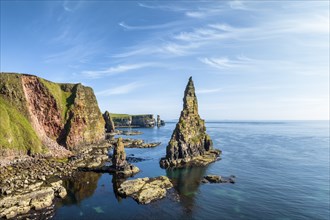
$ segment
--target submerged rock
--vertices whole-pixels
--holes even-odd
[[[179,121],[176,126],[166,150],[166,157],[161,159],[160,164],[163,168],[180,166],[188,164],[197,165],[205,165],[215,161],[222,151],[218,150],[213,150],[213,144],[211,139],[206,132],[205,122],[200,117],[198,113],[198,106],[197,99],[193,82],[191,76],[184,92],[183,105],[183,109],[181,113]]]
[[[162,176],[154,178],[140,178],[132,180],[128,180],[122,183],[118,189],[118,193],[122,196],[127,197],[127,196],[131,197],[139,203],[142,204],[147,204],[155,200],[157,200],[165,197],[168,189],[172,188],[173,186],[168,177]]]
[[[235,183],[235,179],[236,177],[232,175],[228,177],[223,177],[216,175],[207,175],[202,179],[202,183],[233,183],[231,184]]]

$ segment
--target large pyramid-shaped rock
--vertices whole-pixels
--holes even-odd
[[[221,151],[217,150],[213,150],[212,141],[209,136],[206,132],[205,122],[200,117],[198,113],[198,106],[197,99],[193,82],[191,76],[185,90],[183,101],[183,109],[179,120],[173,133],[170,141],[167,147],[166,154],[166,158],[161,158],[160,165],[163,167],[182,166],[186,164],[197,165],[205,165],[216,160]]]

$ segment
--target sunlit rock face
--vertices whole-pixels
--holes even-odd
[[[55,83],[33,75],[13,73],[6,73],[0,72],[0,106],[1,110],[0,119],[1,123],[0,130],[0,157],[24,155],[43,154],[54,157],[64,157],[70,155],[70,150],[74,150],[78,149],[83,145],[87,145],[100,142],[104,139],[104,121],[92,88],[81,85],[83,84]]]
[[[166,153],[166,157],[161,159],[160,164],[163,167],[180,166],[189,163],[196,163],[195,159],[199,159],[200,163],[195,165],[205,165],[209,163],[214,161],[221,152],[218,150],[213,150],[213,145],[212,141],[206,131],[205,123],[203,119],[201,119],[198,113],[198,105],[197,98],[195,93],[195,89],[192,77],[190,77],[184,93],[183,104],[183,109],[181,112],[180,118],[173,133],[170,141],[167,147]],[[204,158],[204,155],[207,155],[207,158]]]

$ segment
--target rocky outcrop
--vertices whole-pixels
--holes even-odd
[[[122,140],[125,147],[126,148],[153,148],[160,145],[161,143],[162,142],[146,143],[142,140],[140,139],[124,139]]]
[[[92,89],[79,84],[66,84],[54,83],[32,75],[9,73],[0,73],[0,103],[1,113],[0,117],[1,121],[0,148],[0,156],[2,158],[14,155],[26,154],[30,155],[37,154],[43,154],[58,157],[62,157],[70,155],[70,151],[84,145],[98,142],[104,138],[104,121]]]
[[[161,120],[160,115],[157,115],[157,127],[165,126],[165,121],[163,120]]]
[[[161,126],[161,122],[159,121],[161,121],[160,116],[161,115],[157,115],[157,127],[160,127]]]
[[[155,120],[152,114],[149,114],[145,115],[132,115],[132,124],[130,125],[137,127],[154,127],[156,123],[155,124]]]
[[[198,106],[197,99],[193,82],[191,76],[184,92],[183,105],[183,109],[181,113],[179,121],[176,126],[166,150],[166,157],[161,159],[160,164],[163,167],[182,166],[187,164],[200,165],[204,165],[209,163],[215,161],[220,154],[220,150],[213,150],[213,144],[208,134],[206,134],[206,129],[204,120],[201,119],[198,113]]]
[[[104,115],[103,113],[103,117],[105,122],[105,126],[106,132],[110,133],[114,133],[115,131],[115,126],[110,114],[108,111],[105,111]]]
[[[112,159],[112,165],[115,169],[119,169],[127,165],[125,149],[124,151],[124,145],[122,141],[122,138],[118,138],[116,146],[114,147]]]
[[[235,179],[236,177],[232,175],[228,177],[224,177],[216,175],[207,175],[202,179],[202,183],[233,183],[231,184],[235,183],[236,180]]]
[[[134,175],[140,171],[137,167],[133,165],[128,163],[126,159],[126,155],[123,142],[122,143],[122,138],[118,138],[117,143],[114,148],[112,158],[112,164],[108,169],[109,172],[116,173],[117,175],[128,176]]]
[[[122,183],[118,189],[118,193],[122,196],[127,197],[127,196],[131,197],[139,203],[142,204],[147,204],[155,200],[157,200],[165,197],[168,189],[172,188],[173,186],[168,177],[162,176],[154,178],[140,178],[132,180],[128,180]]]
[[[25,157],[13,160],[10,165],[0,167],[0,220],[4,217],[11,217],[15,215],[20,215],[19,219],[25,219],[29,216],[29,212],[25,218],[22,214],[31,209],[43,209],[45,207],[51,211],[54,207],[52,202],[54,197],[62,198],[66,196],[66,189],[67,187],[72,196],[71,185],[64,184],[66,188],[62,187],[62,180],[59,178],[69,177],[75,174],[81,174],[85,172],[75,172],[76,170],[85,169],[92,167],[101,166],[108,158],[108,154],[109,144],[105,142],[102,144],[81,147],[79,153],[74,151],[76,154],[67,159]],[[82,188],[91,188],[91,183],[86,185],[87,179],[84,183],[80,182],[85,180],[81,175],[75,178],[81,181],[74,181],[77,185],[81,184]],[[100,173],[94,176],[100,176]],[[97,184],[95,180],[95,189]],[[41,215],[43,215],[44,211],[42,211]],[[31,199],[36,197],[36,199],[32,200]],[[52,192],[49,188],[53,190]]]
[[[60,180],[58,181],[49,183],[49,186],[41,186],[41,184],[37,185],[33,191],[24,194],[12,195],[4,197],[0,199],[0,218],[8,218],[6,219],[12,218],[18,215],[24,214],[30,211],[31,209],[38,210],[45,208],[49,206],[53,203],[53,200],[56,196],[60,198],[64,198],[67,194],[66,190],[62,185],[62,181]]]
[[[113,121],[116,127],[146,127],[148,128],[153,127],[156,125],[156,121],[153,116],[152,114],[137,115],[119,114],[111,114]]]

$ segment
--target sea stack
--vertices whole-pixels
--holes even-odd
[[[157,115],[157,127],[160,127],[161,126],[161,122],[160,115]]]
[[[111,133],[115,132],[115,126],[110,114],[108,111],[104,111],[106,112],[103,115],[103,117],[105,121],[105,126],[106,132]]]
[[[172,167],[179,167],[187,165],[203,166],[215,161],[222,151],[213,149],[213,144],[210,136],[206,132],[205,122],[200,117],[198,113],[198,104],[192,77],[190,77],[184,93],[183,104],[183,109],[181,113],[179,121],[176,126],[166,150],[166,157],[161,159],[160,162],[161,167],[165,168]]]
[[[118,174],[120,177],[120,175],[125,176],[129,176],[134,175],[134,174],[139,172],[139,168],[127,162],[126,158],[126,154],[124,149],[124,145],[122,141],[122,137],[118,138],[118,139],[113,151],[112,161],[112,165],[109,170],[109,172],[112,172]]]

